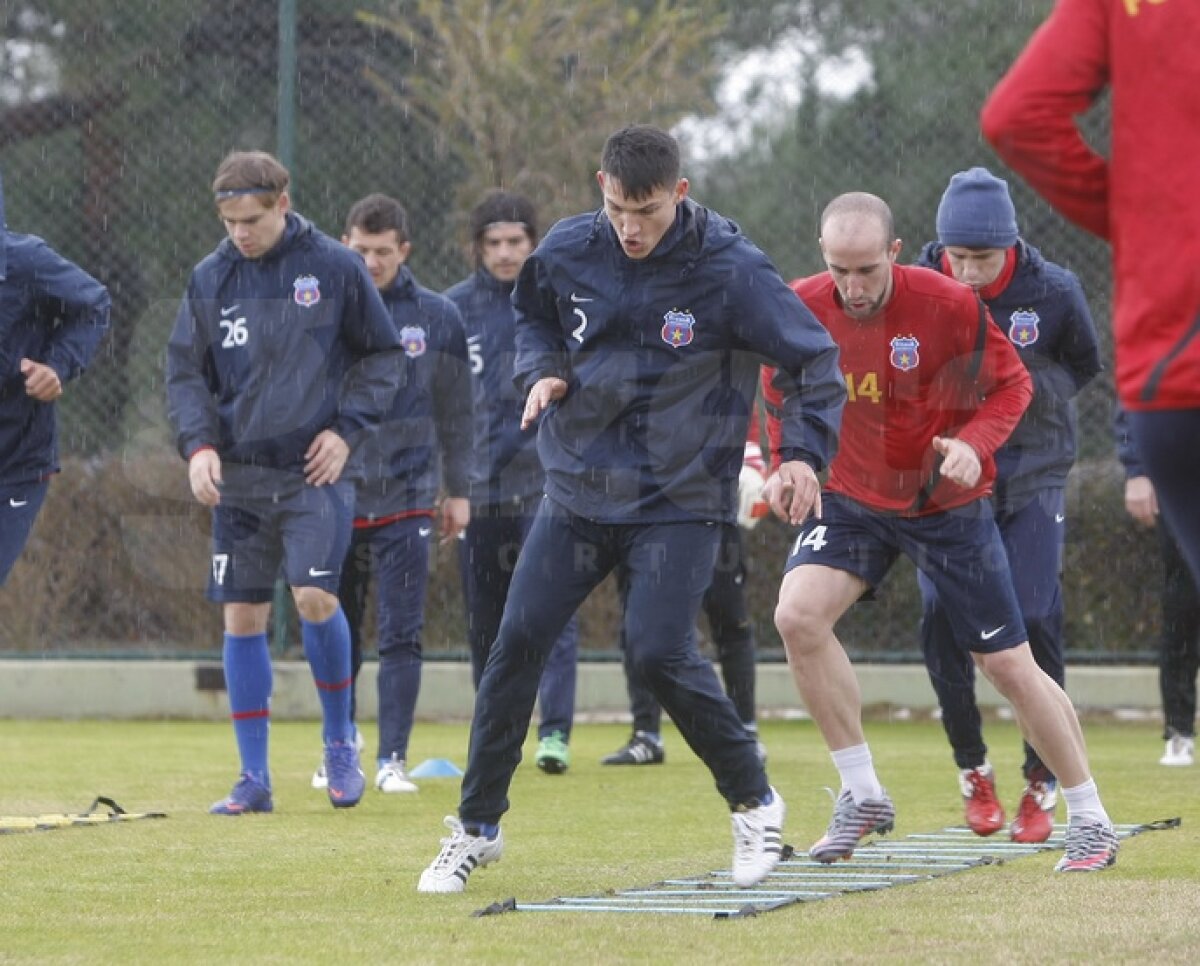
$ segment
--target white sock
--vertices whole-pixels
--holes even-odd
[[[1101,802],[1094,779],[1089,778],[1085,783],[1069,788],[1061,788],[1062,793],[1067,805],[1068,822],[1075,820],[1082,822],[1110,822],[1109,817]]]
[[[874,769],[872,755],[866,743],[831,752],[831,756],[840,776],[843,790],[848,788],[855,802],[860,803],[865,800],[877,800],[883,798],[883,790]]]

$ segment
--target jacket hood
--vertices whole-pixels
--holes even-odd
[[[684,262],[684,274],[691,271],[699,260],[731,246],[741,239],[742,235],[736,223],[698,204],[688,197],[679,204],[675,221],[652,252],[643,261],[647,263]],[[620,249],[620,243],[615,230],[602,208],[595,213],[587,241],[589,245],[603,239]]]

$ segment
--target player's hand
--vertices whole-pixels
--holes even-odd
[[[536,421],[539,416],[548,408],[551,403],[566,396],[568,386],[565,380],[557,377],[547,377],[537,381],[530,390],[523,412],[521,424],[521,429],[525,430]]]
[[[335,483],[340,477],[350,454],[349,446],[337,433],[327,429],[318,434],[313,440],[305,454],[305,478],[308,485],[317,486]]]
[[[1152,482],[1146,475],[1128,478],[1125,485],[1124,500],[1126,509],[1136,522],[1145,527],[1155,526],[1159,511],[1156,493]]]
[[[971,488],[978,482],[982,473],[982,464],[974,448],[964,441],[951,437],[934,437],[932,443],[934,450],[944,458],[940,470],[941,476],[964,488]]]
[[[820,483],[813,468],[803,461],[793,460],[782,464],[764,485],[762,496],[778,518],[794,526],[798,526],[811,516],[819,518],[822,513],[821,492]]]
[[[20,370],[25,380],[25,390],[28,395],[41,402],[52,402],[63,394],[63,389],[61,381],[57,373],[51,366],[35,362],[27,358],[23,358],[20,362]]]
[[[189,481],[194,496],[203,506],[214,507],[220,503],[220,487],[223,483],[221,460],[216,451],[210,448],[205,448],[194,453],[189,461],[188,469]]]
[[[468,499],[461,497],[457,498],[447,497],[442,502],[440,509],[440,537],[439,544],[444,546],[456,538],[465,530],[470,520],[470,508]]]

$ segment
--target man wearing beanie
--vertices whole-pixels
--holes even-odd
[[[917,262],[972,287],[988,307],[994,322],[1014,346],[1032,378],[1035,396],[1008,440],[995,454],[994,511],[1012,572],[1013,583],[1036,663],[1061,686],[1064,680],[1063,609],[1060,574],[1065,528],[1064,482],[1076,456],[1074,397],[1101,369],[1097,337],[1079,282],[1073,273],[1049,261],[1019,237],[1015,211],[1006,182],[979,166],[953,175],[936,212],[937,241],[926,244]],[[959,769],[967,822],[978,835],[990,835],[1003,827],[1006,817],[997,797],[974,692],[974,667],[965,649],[955,643],[952,627],[930,579],[923,572],[918,576],[923,600],[921,639],[928,671],[942,710],[942,720]],[[1024,763],[1025,788],[1009,831],[1017,842],[1043,842],[1051,835],[1057,796],[1057,781],[1027,742]]]

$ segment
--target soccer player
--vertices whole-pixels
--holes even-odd
[[[1032,397],[1032,382],[1018,355],[973,290],[935,271],[895,264],[900,248],[889,207],[875,195],[857,192],[838,196],[825,208],[820,221],[820,246],[828,271],[793,283],[794,290],[826,325],[838,346],[848,394],[837,457],[833,460],[824,498],[810,518],[811,499],[797,500],[784,464],[763,490],[776,514],[801,527],[787,562],[775,617],[800,694],[826,740],[842,783],[828,830],[809,850],[822,863],[850,857],[863,836],[892,829],[896,812],[874,769],[861,718],[861,701],[853,668],[833,629],[843,612],[881,581],[901,552],[931,579],[959,646],[969,649],[980,670],[1013,705],[1024,735],[1061,784],[1068,808],[1067,852],[1056,867],[1066,872],[1102,869],[1115,861],[1118,840],[1091,778],[1081,728],[1068,696],[1033,660],[988,495],[995,475],[994,452],[1013,430]]]
[[[9,231],[5,220],[3,186],[0,181],[0,583],[2,587],[26,543],[47,492],[50,477],[59,471],[55,401],[63,394],[65,385],[85,371],[108,327],[111,304],[107,290],[97,280],[57,253],[39,237]]]
[[[1200,147],[1200,102],[1194,94],[1200,81],[1200,5],[1176,0],[1061,0],[984,104],[981,118],[983,133],[1004,160],[1071,221],[1112,243],[1113,255],[1116,388],[1165,520],[1196,577],[1200,581],[1200,500],[1196,500],[1196,481],[1200,474],[1200,232],[1200,193],[1195,189],[1196,161]],[[1075,121],[1104,93],[1111,86],[1111,155],[1105,159],[1085,141]]]
[[[519,552],[528,534],[543,493],[545,475],[536,449],[537,427],[521,427],[524,399],[512,381],[516,322],[510,297],[518,274],[538,240],[537,214],[531,201],[520,194],[496,190],[488,193],[468,214],[474,272],[445,292],[459,308],[466,328],[475,410],[475,454],[470,473],[471,520],[459,549],[474,685],[477,690],[492,644],[496,638]],[[568,770],[576,688],[578,621],[573,616],[549,652],[538,694],[540,717],[535,763],[545,774],[561,774]]]
[[[829,336],[779,277],[767,259],[728,220],[688,199],[675,139],[661,129],[637,124],[612,134],[605,144],[598,177],[604,208],[559,222],[525,262],[512,297],[517,313],[516,378],[528,391],[522,424],[529,426],[545,412],[537,443],[546,475],[546,493],[516,567],[500,627],[479,686],[458,818],[447,817],[450,834],[417,885],[421,892],[461,892],[472,871],[499,858],[504,845],[499,825],[546,656],[563,626],[592,589],[618,566],[629,571],[625,640],[645,681],[709,769],[731,810],[734,834],[733,881],[745,887],[762,880],[779,862],[785,803],[771,787],[751,737],[693,641],[693,623],[715,561],[721,523],[730,522],[760,359],[776,360],[787,411],[783,467],[817,497],[817,474],[832,450],[845,391]]]
[[[1064,682],[1063,605],[1060,577],[1065,529],[1065,482],[1076,452],[1074,398],[1102,369],[1096,332],[1081,287],[1073,273],[1049,261],[1020,237],[1007,183],[980,166],[954,174],[941,199],[936,220],[938,240],[925,245],[916,263],[953,277],[975,290],[1029,372],[1034,397],[1007,441],[994,454],[993,504],[1017,599],[1036,663],[1061,687]],[[942,711],[942,722],[952,747],[969,827],[980,835],[990,835],[1004,826],[1005,816],[997,794],[974,692],[974,666],[968,649],[955,642],[952,626],[932,580],[921,571],[919,581],[923,603],[921,639],[928,671]],[[1026,741],[1023,768],[1025,784],[1009,833],[1015,842],[1044,842],[1052,833],[1057,794],[1056,779]]]
[[[273,810],[268,758],[268,733],[272,672],[266,632],[273,587],[281,562],[300,617],[304,648],[322,704],[328,795],[333,807],[351,807],[360,800],[365,784],[353,738],[349,629],[336,595],[355,508],[351,442],[388,412],[402,369],[400,339],[361,258],[291,210],[288,171],[265,152],[233,152],[220,163],[213,184],[215,207],[229,237],[193,269],[167,349],[168,410],[195,499],[213,510],[212,558],[207,596],[223,605],[225,675],[242,770],[229,796],[211,806],[213,814],[232,815]]]
[[[1186,767],[1194,764],[1197,697],[1197,675],[1200,670],[1200,591],[1174,539],[1162,519],[1153,484],[1146,474],[1134,440],[1130,432],[1128,416],[1119,406],[1113,419],[1118,457],[1125,471],[1124,504],[1128,513],[1141,526],[1155,529],[1163,568],[1159,678],[1166,745],[1158,764],[1171,767]]]
[[[354,682],[362,665],[362,628],[369,585],[375,576],[379,665],[377,682],[379,735],[375,788],[384,793],[412,793],[419,789],[407,773],[407,753],[421,681],[422,657],[421,639],[429,565],[429,545],[436,523],[443,542],[456,538],[468,523],[467,469],[473,447],[471,396],[465,337],[459,312],[451,301],[419,284],[406,264],[413,250],[407,212],[397,199],[374,193],[357,201],[348,212],[342,242],[361,256],[399,334],[404,349],[400,387],[381,425],[363,436],[360,459],[364,475],[357,481],[353,531],[338,594],[349,628]],[[328,786],[323,767],[314,776],[313,787]]]

